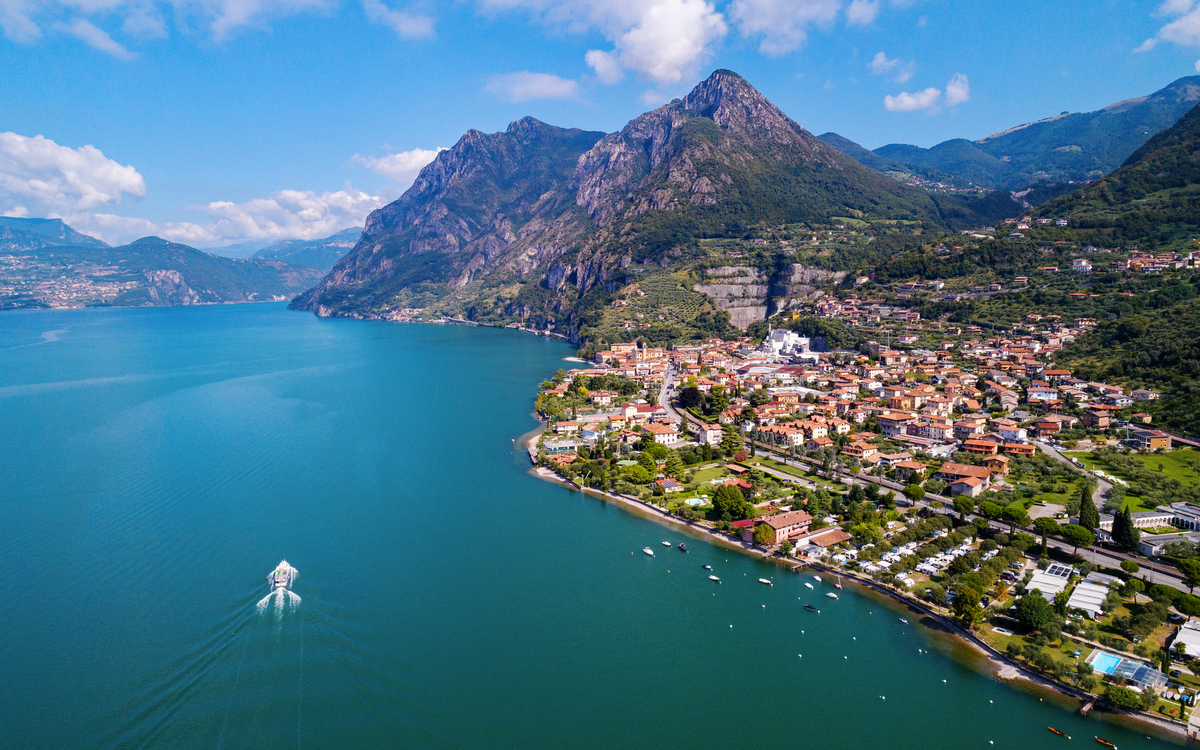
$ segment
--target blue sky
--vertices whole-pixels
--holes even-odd
[[[399,196],[423,163],[470,128],[496,132],[524,114],[558,125],[613,132],[638,114],[686,92],[718,66],[738,71],[799,123],[817,135],[832,129],[872,149],[894,141],[929,146],[951,137],[973,138],[1064,111],[1085,111],[1153,91],[1200,69],[1200,0],[1160,2],[1014,2],[985,4],[931,0],[475,0],[405,3],[385,0],[0,0],[0,214],[62,217],[77,228],[115,243],[152,233],[203,247],[294,237],[320,237],[362,222],[368,211]]]

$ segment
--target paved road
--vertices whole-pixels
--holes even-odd
[[[1073,461],[1065,456],[1055,448],[1047,443],[1040,441],[1033,442],[1045,453],[1059,462],[1067,464],[1077,471],[1095,480],[1097,484],[1093,494],[1093,501],[1098,509],[1103,509],[1105,499],[1112,487],[1111,483],[1082,468]]]
[[[682,424],[684,418],[676,411],[671,402],[671,397],[674,391],[675,377],[675,372],[672,368],[668,367],[664,374],[663,384],[659,392],[658,404],[665,408],[671,418],[678,424]]]

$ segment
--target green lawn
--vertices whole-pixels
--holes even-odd
[[[1184,448],[1160,454],[1152,453],[1147,454],[1139,453],[1130,454],[1131,457],[1143,463],[1149,472],[1158,473],[1158,465],[1163,464],[1163,474],[1169,478],[1174,478],[1186,485],[1200,484],[1200,477],[1192,467],[1197,458],[1197,450],[1193,448]],[[1105,463],[1094,458],[1091,452],[1067,452],[1063,455],[1082,460],[1089,469],[1093,465],[1115,476],[1122,476]]]
[[[713,479],[721,477],[729,473],[722,463],[717,465],[694,472],[693,477],[693,481],[699,483],[706,483]]]

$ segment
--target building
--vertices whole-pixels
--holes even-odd
[[[986,488],[986,481],[977,477],[966,477],[955,481],[950,484],[951,497],[956,497],[963,495],[973,498],[979,496]]]
[[[1200,658],[1200,623],[1189,619],[1176,631],[1171,647],[1176,651],[1183,651],[1189,659]]]
[[[1146,429],[1134,429],[1132,432],[1132,439],[1139,450],[1149,452],[1161,449],[1164,450],[1170,450],[1171,446],[1171,436],[1164,432],[1158,430]]]
[[[698,428],[698,435],[697,439],[700,444],[716,445],[720,443],[723,437],[723,429],[718,425],[704,424],[700,424]]]
[[[1098,621],[1103,613],[1102,605],[1108,594],[1110,584],[1118,579],[1103,574],[1093,573],[1076,587],[1067,603],[1067,610],[1079,610],[1085,613],[1089,618]]]
[[[655,442],[668,446],[675,446],[679,441],[679,434],[676,428],[671,425],[656,423],[651,423],[644,426],[644,430],[653,437]]]
[[[813,519],[810,514],[801,510],[795,510],[757,519],[761,524],[766,526],[769,530],[768,534],[769,544],[779,544],[794,537],[806,533]]]
[[[1026,586],[1027,591],[1038,590],[1047,601],[1053,603],[1055,595],[1067,588],[1072,570],[1071,567],[1057,563],[1051,563],[1046,570],[1037,572]]]
[[[990,480],[991,472],[988,468],[979,466],[953,463],[944,463],[936,476],[942,481],[949,483],[955,482],[961,479],[972,477],[977,478],[986,482]]]

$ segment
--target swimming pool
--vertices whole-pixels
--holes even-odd
[[[1116,655],[1100,652],[1092,657],[1091,663],[1094,670],[1105,674],[1112,674],[1116,667],[1121,662],[1121,658]]]

